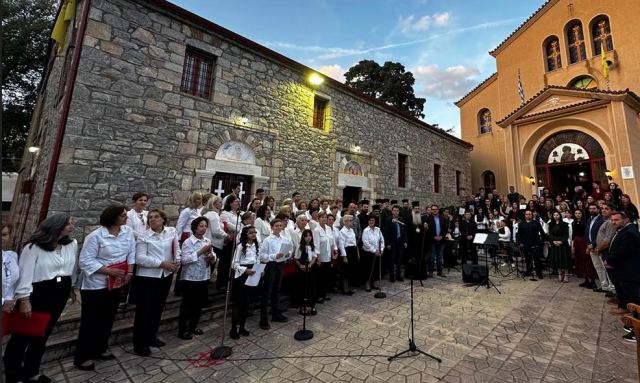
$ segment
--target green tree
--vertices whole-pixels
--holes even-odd
[[[382,66],[372,60],[362,60],[357,64],[350,68],[345,74],[346,84],[361,91],[370,96],[385,102],[415,117],[424,118],[424,111],[425,98],[416,98],[413,87],[415,83],[415,79],[412,73],[406,70],[402,64],[388,61]]]
[[[14,171],[18,169],[23,152],[30,123],[37,96],[38,86],[47,60],[50,30],[57,11],[55,0],[3,0],[0,6],[2,25],[2,132],[2,171]]]

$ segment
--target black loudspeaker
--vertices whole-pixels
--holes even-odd
[[[486,266],[475,265],[469,264],[463,264],[463,268],[462,272],[463,282],[468,283],[480,283],[486,279],[487,275],[487,271]]]

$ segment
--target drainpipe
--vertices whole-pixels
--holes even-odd
[[[38,220],[38,225],[46,219],[49,207],[59,160],[72,98],[72,94],[74,89],[78,66],[88,19],[89,12],[91,5],[91,0],[85,0],[76,38],[71,67],[65,88],[63,105],[58,123],[58,129],[55,141],[45,184],[44,192]]]

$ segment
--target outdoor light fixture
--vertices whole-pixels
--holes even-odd
[[[585,177],[586,173],[585,175],[585,172],[580,172],[577,174],[581,177]]]
[[[607,169],[606,171],[605,169],[605,174],[610,181],[613,179],[613,173],[612,171]]]
[[[533,176],[529,176],[529,178],[528,178],[531,185],[535,185],[535,178]]]
[[[32,146],[28,148],[28,151],[31,153],[37,153],[40,149],[40,148],[36,146]]]
[[[320,75],[316,73],[312,73],[309,77],[308,79],[309,83],[315,86],[321,85],[324,81],[324,78],[320,76]]]

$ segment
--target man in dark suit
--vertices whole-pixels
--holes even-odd
[[[588,205],[589,218],[588,218],[585,229],[585,236],[587,243],[587,252],[591,259],[601,284],[600,288],[595,284],[591,287],[596,291],[601,292],[605,289],[609,288],[608,276],[602,260],[600,256],[596,250],[597,246],[597,239],[598,231],[605,221],[603,217],[600,213],[599,207],[594,203]]]
[[[466,264],[467,259],[471,259],[473,265],[478,265],[478,255],[473,241],[474,237],[477,232],[477,226],[474,220],[473,221],[471,211],[467,210],[464,214],[464,216],[459,225],[460,235],[460,248],[462,264]]]
[[[431,215],[427,219],[428,230],[427,233],[427,238],[430,244],[431,256],[431,261],[429,264],[429,271],[430,275],[436,270],[438,276],[443,277],[443,259],[446,242],[445,238],[448,232],[449,226],[448,219],[440,215],[440,210],[438,205],[433,204],[431,207]]]
[[[612,213],[610,219],[611,223],[616,229],[616,233],[610,242],[609,247],[609,252],[605,261],[605,265],[609,267],[615,274],[615,278],[618,284],[620,291],[616,290],[619,306],[618,311],[612,311],[613,314],[623,314],[627,312],[626,307],[628,303],[640,304],[640,254],[637,252],[640,247],[640,233],[636,227],[630,223],[629,218],[625,212],[619,212],[617,211]]]
[[[391,282],[399,281],[403,281],[401,270],[401,267],[404,254],[407,247],[407,241],[406,224],[399,215],[400,207],[394,204],[391,210],[391,215],[383,229],[383,234],[387,250],[390,252],[390,273],[389,277]]]
[[[543,279],[542,271],[541,256],[542,246],[545,235],[543,228],[538,220],[533,220],[533,215],[532,211],[528,210],[525,213],[525,220],[520,222],[518,225],[518,230],[516,240],[525,256],[526,268],[525,276],[532,276],[531,280],[535,281],[536,279],[532,277],[533,266],[532,261],[535,262],[536,275],[538,279]]]

